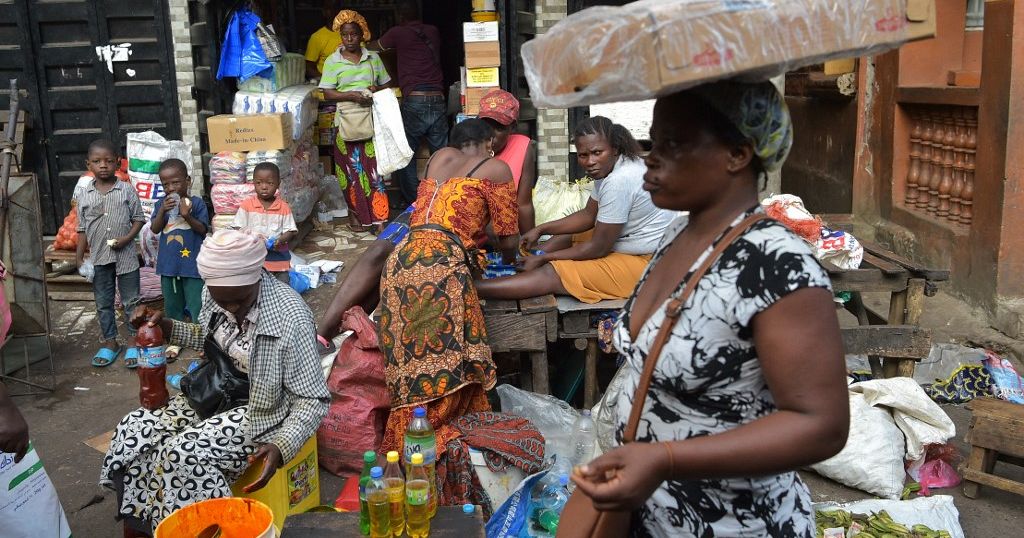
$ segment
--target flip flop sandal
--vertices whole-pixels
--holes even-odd
[[[180,356],[181,348],[177,346],[170,345],[165,347],[166,360],[168,364],[174,363]]]
[[[118,356],[124,351],[124,346],[119,346],[116,350],[105,347],[101,347],[94,356],[91,361],[91,365],[98,368],[107,367],[117,360]]]
[[[140,357],[139,350],[136,346],[126,349],[124,357],[125,365],[128,369],[135,369],[138,364],[138,360]]]

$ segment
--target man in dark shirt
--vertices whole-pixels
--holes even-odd
[[[398,81],[402,94],[401,108],[404,126],[410,147],[415,152],[419,149],[421,140],[425,138],[432,153],[446,145],[448,128],[446,115],[447,107],[440,58],[441,39],[439,30],[434,26],[425,24],[421,21],[417,3],[412,0],[402,0],[398,5],[400,24],[390,29],[369,48],[380,50],[396,49],[398,65]],[[419,181],[417,177],[415,158],[405,168],[395,173],[403,196],[409,205],[415,201]]]

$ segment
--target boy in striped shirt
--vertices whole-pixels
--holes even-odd
[[[254,168],[253,179],[256,194],[246,200],[240,205],[232,225],[234,229],[242,230],[259,236],[266,241],[268,253],[263,267],[284,283],[288,283],[291,257],[288,242],[296,236],[297,228],[290,207],[277,193],[280,186],[280,170],[275,164],[268,162],[261,162]]]

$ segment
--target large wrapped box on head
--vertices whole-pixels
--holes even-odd
[[[934,0],[643,0],[620,7],[594,7],[565,18],[544,34],[523,45],[522,51],[533,102],[540,107],[562,108],[607,102],[649,99],[719,79],[735,77],[762,80],[790,70],[836,58],[875,54],[898,46],[910,39],[922,37],[920,14],[934,22]],[[908,1],[914,7],[931,5],[931,10],[908,9]]]

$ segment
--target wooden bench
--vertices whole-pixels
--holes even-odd
[[[493,353],[527,353],[531,362],[530,372],[522,371],[521,376],[522,388],[542,394],[550,394],[550,387],[547,352],[548,342],[554,342],[557,336],[557,315],[555,298],[551,294],[539,297],[519,300],[481,300],[481,306],[484,314],[489,344]]]
[[[969,458],[960,468],[964,480],[963,493],[968,498],[977,498],[982,485],[989,486],[1024,496],[1024,483],[1001,477],[992,473],[997,460],[1024,467],[1024,405],[1017,404],[992,398],[980,398],[972,401],[968,406],[972,411],[972,419],[966,439],[971,446]]]
[[[281,534],[281,538],[317,538],[360,537],[359,512],[311,512],[292,516],[287,519]],[[460,506],[439,506],[436,515],[430,522],[430,538],[485,538],[485,523],[479,506],[472,515],[465,515]]]
[[[585,350],[584,381],[584,408],[591,408],[596,402],[600,394],[597,375],[598,346],[596,329],[591,325],[591,315],[598,312],[620,310],[625,304],[625,300],[607,300],[592,304],[583,303],[571,297],[565,296],[557,296],[556,300],[558,307],[558,340],[573,340],[575,347],[579,350]]]

